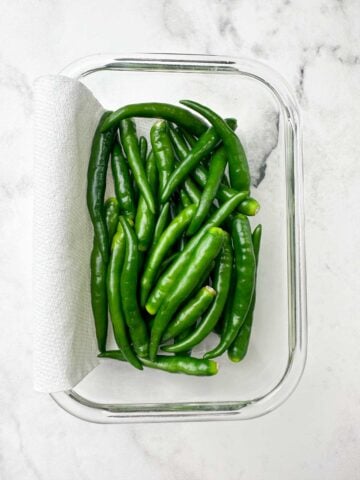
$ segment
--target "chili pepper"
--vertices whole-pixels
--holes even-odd
[[[199,279],[195,286],[194,290],[197,290],[205,286],[209,283],[209,278],[214,268],[216,263],[214,259],[209,265],[207,269]]]
[[[239,205],[238,210],[239,212],[244,214],[248,216],[254,216],[258,213],[260,209],[260,205],[256,199],[251,197],[250,197],[246,199]]]
[[[150,368],[162,370],[171,373],[181,373],[189,375],[202,376],[210,376],[215,375],[218,371],[218,364],[212,360],[207,360],[184,356],[174,356],[156,355],[154,362],[146,358],[139,358],[143,365]],[[100,358],[108,358],[121,361],[125,361],[125,358],[121,350],[112,350],[101,353],[97,356]]]
[[[148,147],[147,140],[144,136],[141,136],[139,139],[139,151],[140,155],[143,165],[145,164],[147,156],[147,151]]]
[[[224,231],[216,227],[212,227],[205,234],[194,250],[187,263],[182,276],[177,278],[177,283],[162,303],[156,315],[151,333],[149,352],[149,357],[152,361],[155,358],[160,340],[167,326],[173,315],[181,304],[186,300],[193,290],[195,283],[207,268],[212,261],[218,254],[221,248],[224,237]]]
[[[179,102],[185,105],[201,114],[211,123],[222,140],[227,151],[228,155],[230,181],[231,187],[239,191],[245,190],[249,190],[251,181],[249,167],[244,149],[238,137],[221,117],[209,108],[198,103],[188,100],[184,100]]]
[[[147,356],[148,346],[148,339],[146,326],[141,316],[137,300],[138,264],[138,250],[137,239],[135,233],[125,218],[121,216],[120,221],[125,233],[126,241],[125,257],[120,280],[120,287],[121,299],[127,325],[128,325],[130,334],[136,353],[140,356]]]
[[[136,212],[134,194],[133,188],[126,160],[122,153],[121,148],[116,141],[113,146],[111,158],[111,165],[114,182],[115,193],[120,207],[120,212],[127,217],[134,219]]]
[[[223,312],[225,305],[229,298],[229,291],[231,283],[232,275],[233,254],[230,236],[226,233],[221,253],[217,258],[216,263],[213,281],[213,287],[217,293],[215,298],[210,308],[196,329],[180,341],[176,341],[174,344],[163,349],[167,351],[176,353],[188,350],[201,342],[214,328],[217,324]]]
[[[180,342],[184,339],[188,337],[196,328],[196,321],[195,324],[190,327],[178,335],[174,338],[174,343],[176,343]],[[175,355],[179,356],[187,356],[187,357],[191,356],[192,350],[193,349],[189,349],[187,350],[185,352],[185,350],[179,354],[180,353],[175,353]]]
[[[166,202],[180,183],[182,183],[189,173],[193,170],[203,157],[210,153],[216,146],[219,142],[219,137],[213,127],[207,130],[199,139],[198,141],[186,157],[179,165],[177,169],[171,175],[161,195],[161,201],[162,203]]]
[[[174,169],[174,155],[171,141],[169,135],[167,122],[163,120],[159,120],[153,124],[150,133],[151,142],[156,161],[157,168],[159,173],[159,179],[160,197],[164,190]]]
[[[179,215],[175,217],[167,228],[163,232],[158,241],[154,246],[151,251],[144,270],[141,281],[141,305],[144,306],[146,302],[147,298],[155,280],[157,272],[166,255],[181,235],[183,231],[187,228],[196,209],[196,205],[192,204],[190,206],[181,211]]]
[[[192,203],[192,202],[186,191],[183,189],[181,189],[180,192],[180,197],[181,203],[183,208],[185,208],[193,204]]]
[[[164,260],[159,268],[159,274],[157,275],[157,279],[160,273],[161,274],[172,262],[176,260],[180,254],[182,252],[177,252],[173,254],[165,260]]]
[[[217,293],[211,286],[205,286],[199,290],[197,294],[191,299],[188,302],[177,314],[172,322],[167,327],[161,339],[165,341],[175,337],[186,330],[194,324],[198,319],[207,309],[213,300]],[[163,351],[168,351],[167,347],[163,347]]]
[[[184,160],[190,151],[176,128],[170,128],[170,136],[177,154],[181,160]],[[220,183],[216,196],[220,203],[224,203],[238,193],[238,191],[224,185]],[[201,187],[205,188],[208,180],[208,173],[202,165],[198,164],[192,172],[192,175],[195,180]],[[249,215],[250,213],[253,215],[259,210],[259,205],[254,198],[242,209],[242,203],[238,206],[237,211]],[[231,128],[234,126],[235,119],[225,119]]]
[[[188,177],[184,182],[184,189],[189,197],[191,199],[192,203],[198,204],[200,202],[201,194],[200,190],[198,188],[192,180],[192,179]]]
[[[152,241],[155,225],[155,215],[150,210],[142,194],[139,199],[135,223],[135,230],[138,240],[138,247],[140,251],[147,251]],[[158,177],[157,176],[157,171],[154,154],[151,152],[146,162],[146,174],[149,185],[155,197],[155,193],[157,190]]]
[[[193,203],[199,204],[201,195],[200,191],[196,185],[191,178],[187,177],[183,183],[183,189],[187,194]],[[175,163],[176,167],[177,166],[181,163],[177,161]]]
[[[190,147],[191,148],[196,144],[197,140],[197,138],[190,133],[185,130],[186,129],[182,129],[179,127],[177,127],[177,129],[182,135]]]
[[[154,197],[147,179],[144,167],[141,160],[136,132],[135,123],[130,119],[125,119],[120,121],[120,129],[121,141],[126,154],[127,159],[136,183],[148,206],[150,211],[155,214],[155,204]]]
[[[153,245],[156,245],[160,237],[167,225],[169,221],[170,213],[170,205],[171,204],[167,203],[162,206],[158,219],[156,223],[155,228],[153,239]]]
[[[202,193],[199,205],[195,214],[193,217],[187,232],[188,235],[192,235],[198,231],[209,212],[216,195],[224,173],[227,162],[226,152],[224,147],[220,147],[213,155],[210,164],[209,172],[206,185]]]
[[[94,228],[94,232],[97,244],[105,263],[108,263],[109,253],[109,241],[105,218],[104,198],[106,185],[106,177],[109,158],[115,134],[115,129],[111,129],[105,133],[100,133],[106,119],[110,116],[111,112],[105,112],[101,118],[93,138],[87,174],[87,204],[92,223]]]
[[[255,284],[255,278],[256,264],[249,221],[247,217],[239,213],[232,222],[232,237],[235,255],[236,282],[235,287],[234,294],[231,300],[231,305],[230,314],[225,322],[224,328],[220,342],[214,349],[204,355],[204,358],[213,358],[220,355],[229,348],[236,337],[245,319],[250,306]]]
[[[178,156],[180,160],[184,160],[188,154],[198,141],[196,138],[184,130],[171,124],[169,126],[169,134],[175,150],[175,152]],[[234,118],[229,118],[225,119],[225,121],[233,131],[237,128],[237,120]],[[184,136],[187,140],[185,142]]]
[[[141,103],[137,104],[132,104],[124,106],[111,114],[104,123],[101,130],[103,132],[109,130],[110,128],[119,124],[121,120],[132,117],[155,118],[160,118],[172,122],[172,121],[189,131],[197,135],[201,135],[207,128],[205,122],[188,110],[174,105],[163,103]]]
[[[189,240],[181,254],[162,275],[158,281],[156,286],[150,295],[146,305],[146,310],[153,315],[156,313],[164,299],[169,293],[176,283],[177,277],[183,270],[188,262],[193,250],[210,227],[217,227],[221,225],[243,199],[247,197],[248,193],[246,192],[240,192],[218,208],[216,211],[205,224],[200,231]]]
[[[94,238],[93,248],[91,254],[91,300],[93,315],[95,323],[95,328],[98,347],[100,352],[104,351],[106,348],[106,344],[108,325],[108,311],[107,304],[106,281],[106,274],[107,268],[97,244],[96,238]],[[109,198],[105,203],[105,219],[110,242],[111,241],[117,226],[119,212],[119,208],[117,200],[113,198]]]
[[[126,244],[124,231],[120,222],[119,222],[116,234],[113,239],[111,253],[107,275],[107,290],[110,315],[115,339],[118,346],[122,351],[127,361],[132,364],[135,368],[142,369],[142,365],[131,348],[128,337],[124,315],[121,303],[120,290],[120,278],[124,260]]]
[[[254,292],[252,298],[250,307],[245,320],[237,336],[234,341],[231,345],[228,351],[228,356],[232,362],[238,362],[242,360],[246,355],[248,349],[250,338],[253,320],[254,309],[256,300],[256,291],[254,287]],[[256,262],[256,266],[258,265],[259,253],[261,240],[262,230],[262,226],[258,225],[254,230],[252,236],[254,251]]]

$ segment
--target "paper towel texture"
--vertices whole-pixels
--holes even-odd
[[[54,392],[71,388],[97,365],[97,348],[90,301],[90,265],[89,261],[93,235],[86,202],[87,167],[93,135],[104,109],[89,90],[80,82],[61,76],[44,76],[35,81],[34,90],[35,122],[34,169],[33,277],[34,299],[34,389],[44,392]]]

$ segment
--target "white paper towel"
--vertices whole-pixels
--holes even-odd
[[[34,320],[34,388],[39,391],[52,392],[69,389],[76,384],[97,365],[97,349],[90,302],[90,267],[89,262],[93,234],[86,204],[86,187],[87,167],[93,135],[104,109],[88,89],[78,81],[62,76],[46,76],[38,79],[34,84],[35,126],[34,190],[34,250],[33,254]]]

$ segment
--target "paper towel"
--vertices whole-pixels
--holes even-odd
[[[34,187],[33,260],[34,318],[34,388],[45,393],[70,389],[97,365],[97,348],[90,301],[90,266],[89,261],[93,234],[86,204],[87,168],[92,140],[96,127],[104,109],[89,90],[78,81],[62,76],[45,76],[38,79],[34,86],[35,126]]]

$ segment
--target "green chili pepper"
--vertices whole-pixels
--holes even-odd
[[[155,118],[159,118],[173,122],[172,121],[189,131],[197,135],[201,135],[207,128],[207,127],[203,120],[196,116],[191,112],[184,108],[164,103],[140,103],[138,104],[132,104],[124,106],[112,113],[106,120],[102,126],[101,131],[103,132],[109,130],[110,128],[119,124],[121,120],[132,117]]]
[[[181,252],[177,252],[173,254],[165,260],[164,260],[159,268],[159,272],[155,279],[157,279],[162,272],[173,262],[177,259]]]
[[[216,263],[213,282],[213,287],[217,293],[215,298],[209,310],[203,318],[197,328],[186,337],[180,341],[176,341],[174,344],[162,349],[167,351],[176,353],[188,350],[198,344],[212,331],[219,320],[229,297],[229,291],[231,282],[232,274],[233,254],[230,236],[226,233],[221,253],[216,259]]]
[[[260,205],[256,199],[251,197],[250,197],[246,199],[239,205],[238,211],[248,216],[254,216],[258,213],[260,209]]]
[[[231,186],[238,191],[249,190],[251,182],[249,167],[244,149],[238,137],[221,117],[209,108],[198,103],[188,100],[183,100],[180,103],[185,105],[203,115],[213,126],[220,137],[221,137],[228,154],[230,181]]]
[[[183,208],[185,208],[189,206],[193,203],[187,193],[184,189],[181,189],[180,192],[180,197],[181,203]]]
[[[181,129],[170,124],[169,129],[169,133],[175,152],[180,160],[184,160],[188,154],[198,141],[197,139],[183,129]],[[237,120],[234,118],[229,118],[225,119],[225,121],[233,131],[237,128]],[[187,140],[185,142],[184,136]]]
[[[165,297],[167,296],[176,283],[177,277],[185,267],[194,249],[210,227],[219,227],[228,217],[242,200],[247,197],[248,193],[246,192],[242,192],[237,194],[221,206],[216,211],[205,224],[200,231],[189,240],[181,254],[162,275],[158,281],[156,286],[152,292],[146,304],[146,309],[150,314],[154,315],[158,310]]]
[[[213,358],[222,354],[228,349],[236,337],[245,319],[250,306],[255,284],[255,278],[256,264],[252,240],[250,225],[247,217],[239,213],[232,221],[232,236],[235,254],[236,281],[234,294],[231,300],[231,305],[230,314],[227,318],[219,345],[209,352],[204,355],[204,358]]]
[[[210,164],[209,173],[205,187],[202,193],[199,205],[186,234],[192,235],[198,231],[211,208],[213,201],[215,198],[223,176],[226,167],[227,161],[226,151],[225,151],[224,147],[219,147],[212,157]]]
[[[198,319],[205,312],[216,295],[217,292],[210,286],[205,286],[199,290],[197,294],[181,309],[166,329],[161,340],[166,341],[175,337],[183,332],[193,325]],[[163,351],[168,351],[167,347],[163,347]]]
[[[219,142],[219,137],[213,127],[210,128],[201,136],[196,144],[186,157],[180,164],[176,170],[172,173],[164,190],[161,195],[161,201],[162,203],[166,202],[174,191],[184,180],[192,170],[193,170],[203,157],[210,153],[216,146]]]
[[[189,178],[187,178],[184,182],[184,189],[189,197],[191,199],[192,203],[199,204],[201,196],[201,192],[200,191],[193,181]]]
[[[151,188],[147,179],[144,167],[141,160],[136,132],[135,123],[130,119],[125,119],[120,121],[120,129],[121,141],[126,154],[127,159],[136,183],[148,206],[150,211],[155,215],[155,203]]]
[[[197,290],[209,284],[210,283],[210,277],[211,273],[214,269],[216,263],[214,259],[209,265],[207,269],[199,279],[195,286],[194,290]]]
[[[97,243],[96,238],[95,237],[91,257],[91,301],[96,333],[98,347],[100,352],[104,351],[106,348],[106,344],[108,325],[108,311],[107,304],[106,281],[106,275],[107,267],[102,256]],[[105,219],[110,242],[116,230],[119,212],[119,208],[117,200],[113,198],[109,198],[105,203]]]
[[[117,231],[112,242],[112,248],[107,275],[107,290],[109,305],[110,316],[112,321],[113,330],[115,339],[118,346],[122,351],[127,361],[132,364],[135,368],[142,369],[142,365],[131,348],[128,338],[120,294],[120,278],[124,260],[126,244],[124,231],[120,222],[119,222]]]
[[[192,204],[190,206],[181,211],[179,215],[175,217],[167,228],[163,232],[158,241],[154,246],[151,251],[144,270],[141,281],[141,305],[144,306],[146,302],[147,298],[155,280],[157,272],[166,255],[181,235],[183,231],[187,228],[196,209],[196,205]]]
[[[106,177],[108,164],[111,150],[115,134],[115,130],[113,128],[105,133],[100,133],[104,123],[112,112],[105,112],[101,118],[93,138],[87,174],[87,204],[89,212],[94,228],[94,232],[97,244],[105,263],[108,263],[109,253],[109,241],[105,218],[104,198],[106,185]]]
[[[169,322],[181,303],[185,301],[191,293],[197,280],[207,268],[212,261],[218,254],[221,248],[224,237],[224,231],[219,228],[211,227],[205,234],[194,250],[188,261],[181,277],[177,276],[177,283],[162,303],[156,315],[151,333],[149,353],[149,357],[152,361],[155,358],[160,340]]]
[[[245,320],[237,336],[234,341],[231,345],[228,351],[228,356],[232,362],[238,362],[242,360],[246,355],[248,349],[253,321],[253,317],[256,299],[256,292],[255,287],[253,294],[250,307]],[[256,266],[258,265],[259,253],[261,240],[262,230],[262,226],[258,225],[254,230],[252,237],[253,244],[255,257],[256,261]]]
[[[179,134],[177,129],[171,128],[170,131],[170,136],[177,154],[181,160],[185,159],[189,153],[189,149]],[[192,172],[192,176],[199,185],[204,188],[206,187],[208,180],[208,173],[204,167],[199,164]],[[220,203],[224,203],[239,192],[220,183],[216,196]],[[249,215],[254,215],[258,211],[260,206],[255,199],[251,199],[251,201],[245,204],[245,208],[241,207],[243,202],[237,207],[237,212]],[[234,124],[235,120],[231,119],[227,119],[226,121],[231,128],[236,126]]]
[[[111,158],[111,165],[114,182],[115,193],[120,207],[120,213],[134,220],[136,212],[134,192],[131,179],[126,160],[122,153],[121,148],[116,141],[113,146]]]
[[[159,180],[160,196],[165,188],[174,169],[174,155],[171,141],[169,135],[167,122],[163,120],[156,121],[151,129],[150,134],[151,142],[156,161],[157,168],[159,173]]]
[[[137,239],[135,233],[129,224],[125,217],[120,217],[120,221],[125,233],[126,241],[125,257],[121,275],[120,285],[121,299],[127,325],[128,325],[130,334],[136,353],[140,356],[147,356],[148,344],[147,330],[141,315],[137,300],[138,264],[138,250]]]
[[[196,321],[193,325],[178,335],[174,338],[174,343],[180,342],[181,341],[185,338],[189,336],[196,328]],[[187,350],[185,352],[185,350],[179,354],[180,353],[175,353],[175,355],[180,356],[187,356],[187,357],[191,356],[192,350],[193,349],[189,349]]]
[[[135,223],[135,230],[138,240],[138,247],[140,251],[144,251],[148,250],[152,241],[155,225],[155,215],[150,210],[142,194],[139,199]],[[146,173],[149,184],[155,198],[155,193],[157,190],[158,177],[157,176],[157,171],[154,154],[151,152],[146,162]]]
[[[197,140],[197,138],[193,135],[185,130],[186,129],[181,129],[181,127],[176,127],[176,129],[184,138],[190,147],[191,148],[196,144]]]
[[[197,205],[200,201],[201,195],[201,193],[197,186],[192,179],[188,177],[183,183],[183,187],[182,191],[185,191],[188,196],[191,200],[192,203],[196,203]],[[176,167],[181,163],[177,160],[175,163]]]
[[[148,147],[147,140],[144,136],[141,136],[139,139],[139,151],[143,166],[145,164],[147,156],[147,151]]]
[[[215,375],[218,371],[218,365],[215,361],[207,360],[184,356],[174,356],[156,355],[154,362],[146,358],[140,358],[140,360],[144,366],[151,368],[165,371],[171,373],[180,373],[197,376],[210,376]],[[101,358],[108,358],[122,361],[126,361],[123,354],[119,349],[102,353],[98,355]]]
[[[156,223],[155,228],[153,239],[153,245],[156,245],[161,235],[168,224],[170,216],[170,205],[171,204],[167,203],[166,204],[162,206],[160,213],[160,214]]]

